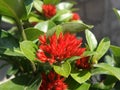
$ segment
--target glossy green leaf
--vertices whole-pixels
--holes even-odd
[[[120,18],[120,10],[119,10],[115,8],[113,8],[114,13],[115,13],[118,18],[119,20]]]
[[[12,24],[15,24],[15,22],[12,18],[4,16],[3,17],[2,15],[1,20],[4,22]]]
[[[61,2],[63,3],[59,3],[56,7],[58,8],[56,9],[62,10],[67,9],[71,9],[73,6],[73,4],[68,2]]]
[[[63,33],[64,32],[69,32],[74,33],[83,31],[83,30],[92,28],[94,26],[90,26],[85,24],[81,22],[66,22],[68,23],[60,24],[60,26],[62,26]],[[54,27],[47,32],[46,35],[49,36],[53,35],[57,28],[57,27],[58,26]]]
[[[39,0],[34,0],[33,4],[36,10],[40,12],[42,12],[42,8],[43,2]]]
[[[26,12],[27,10],[27,15],[29,15],[32,9],[33,5],[33,0],[25,0]]]
[[[110,46],[110,40],[107,38],[103,38],[99,44],[96,50],[96,52],[93,57],[92,60],[93,58],[93,63],[97,63],[99,61],[97,60],[101,60],[100,59],[108,50]]]
[[[65,22],[69,21],[71,19],[72,15],[72,13],[71,12],[67,12],[67,13],[62,14],[58,16],[54,19],[54,21]]]
[[[120,47],[112,45],[110,47],[111,52],[112,51],[115,62],[115,65],[118,67],[120,67]]]
[[[9,0],[0,0],[0,14],[8,16],[13,18],[17,20],[19,19],[17,18],[22,18],[26,17],[26,9],[24,3],[24,1],[22,0],[11,0],[13,1]],[[16,7],[17,7],[17,8],[16,9]]]
[[[12,79],[4,83],[0,84],[0,90],[38,90],[39,86],[41,82],[41,76],[40,75],[38,76],[33,77],[35,76],[33,74],[32,76],[28,75],[24,76],[26,75],[22,76],[20,76]]]
[[[120,80],[120,68],[114,67],[108,64],[104,63],[99,63],[101,64],[95,64],[94,67],[98,67],[103,69],[109,72],[110,73],[112,73],[110,74],[116,77],[116,78]]]
[[[90,49],[90,51],[94,51],[96,49],[97,45],[97,41],[95,36],[91,31],[87,30],[85,32],[87,42]]]
[[[36,52],[37,48],[36,44],[35,44],[31,41],[24,41],[20,43],[20,48],[24,55],[24,56],[30,60],[32,60],[32,61],[36,59]]]
[[[26,33],[27,40],[33,40],[31,41],[38,39],[40,35],[45,34],[43,32],[37,29],[33,28],[28,28],[26,29],[25,30],[25,35]]]
[[[95,68],[91,70],[92,75],[97,75],[104,74],[111,75],[111,73],[110,72],[105,70],[106,69],[99,68]]]
[[[71,67],[70,63],[66,61],[67,62],[65,62],[61,65],[54,65],[53,67],[56,73],[57,73],[65,77],[68,77],[71,71]]]
[[[74,69],[73,71],[72,69],[71,76],[71,77],[79,83],[80,83],[80,84],[85,82],[86,81],[91,77],[91,73],[90,72],[85,70],[79,71],[78,71]]]
[[[41,22],[36,25],[35,26],[36,29],[38,29],[43,32],[46,33],[47,31],[57,25],[54,25],[56,24],[51,21],[43,21],[45,22]]]

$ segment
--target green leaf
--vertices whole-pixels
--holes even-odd
[[[43,32],[46,33],[47,31],[55,26],[57,26],[51,21],[43,21],[45,22],[41,22],[36,25],[35,26],[36,29],[38,29]]]
[[[39,0],[34,0],[33,4],[36,10],[40,12],[42,12],[42,8],[43,2]]]
[[[120,18],[120,10],[119,10],[115,8],[113,8],[114,13],[115,13],[118,18],[119,20]]]
[[[18,39],[16,39],[10,34],[6,31],[2,30],[0,30],[0,54],[2,54],[12,56],[22,56],[22,54],[15,51],[19,46],[19,44],[17,40]]]
[[[100,68],[96,68],[91,70],[92,75],[97,75],[104,74],[111,75],[111,73],[110,72],[105,70],[105,69]]]
[[[17,20],[18,20],[19,17],[19,19],[22,18],[26,17],[26,10],[23,0],[11,0],[13,1],[9,0],[0,0],[0,14],[11,17]],[[17,8],[16,9],[16,7],[17,7]]]
[[[65,61],[67,62],[65,62],[61,65],[54,65],[53,67],[56,73],[57,73],[65,77],[68,77],[71,71],[71,67],[69,62]]]
[[[103,69],[109,72],[110,73],[112,73],[110,74],[116,77],[116,78],[120,80],[120,68],[114,67],[108,64],[104,63],[99,63],[101,64],[95,64],[94,67],[98,67]]]
[[[66,82],[68,86],[68,90],[89,90],[90,84],[87,83],[81,84],[77,82],[70,76],[67,78],[66,77],[65,84]]]
[[[67,12],[67,13],[62,14],[58,16],[54,19],[54,21],[65,22],[69,21],[71,19],[72,15],[72,13],[71,12]]]
[[[22,76],[16,77],[2,84],[0,84],[0,90],[38,90],[39,87],[41,82],[41,76],[39,75],[40,76],[28,75],[24,76],[26,75]]]
[[[25,0],[25,4],[27,12],[27,15],[29,15],[32,9],[33,5],[33,0]]]
[[[69,32],[74,33],[83,31],[83,30],[92,28],[92,26],[84,24],[85,23],[79,22],[66,22],[68,23],[60,24],[60,25],[62,28],[63,32]],[[49,36],[53,35],[56,30],[57,30],[57,26],[55,27],[54,27],[47,32],[46,35]]]
[[[73,4],[68,2],[61,2],[63,3],[59,3],[56,7],[58,8],[56,9],[62,10],[67,9],[71,9],[73,6]]]
[[[25,29],[25,35],[26,33],[27,40],[31,40],[32,41],[38,39],[39,36],[45,33],[43,33],[43,32],[37,29],[33,28],[29,28]]]
[[[97,42],[96,38],[92,32],[88,30],[86,30],[85,33],[87,42],[90,49],[90,51],[94,51],[95,50],[97,46]]]
[[[58,25],[55,33],[56,33],[57,37],[59,37],[59,36],[62,31],[62,27]]]
[[[80,82],[80,84],[85,82],[86,81],[91,77],[91,73],[89,71],[85,70],[80,71],[73,69],[75,70],[72,70],[71,74],[72,78],[78,82],[79,84]]]
[[[56,4],[60,2],[60,0],[53,0],[55,1],[47,0],[43,0],[44,4]]]
[[[68,62],[70,62],[80,59],[80,56],[74,56],[72,57],[67,59]]]
[[[93,51],[86,51],[81,55],[85,57],[87,56],[91,56],[95,54],[95,52]]]
[[[115,59],[115,65],[118,67],[120,67],[120,47],[112,45],[110,47],[111,52],[112,51],[114,59]]]
[[[100,58],[107,52],[110,46],[110,40],[107,38],[103,38],[99,44],[96,50],[96,52],[93,57],[92,60],[93,58],[93,63],[97,63]]]
[[[89,90],[90,86],[91,85],[87,83],[83,83],[80,87],[75,90]]]
[[[20,48],[24,55],[24,56],[30,60],[32,60],[32,61],[36,59],[36,52],[37,48],[36,44],[35,44],[31,41],[24,41],[20,43]]]
[[[7,76],[11,76],[16,74],[19,70],[18,67],[14,66],[10,66],[10,67],[7,72]]]

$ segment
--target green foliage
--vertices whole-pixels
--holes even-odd
[[[12,35],[5,31],[4,30],[0,30],[0,54],[2,54],[12,56],[21,56],[21,53],[16,52],[17,48],[19,47],[19,43],[18,43],[17,39],[15,39]]]
[[[34,3],[34,7],[35,7],[37,11],[42,12],[42,8],[43,2],[39,0],[34,0],[33,5]]]
[[[91,75],[91,73],[89,71],[85,70],[80,71],[78,70],[72,69],[71,73],[71,77],[79,83],[80,83],[80,84],[85,82],[86,81],[90,79]]]
[[[115,86],[116,82],[120,79],[120,47],[112,45],[110,46],[110,41],[108,38],[104,38],[100,41],[99,45],[98,43],[95,36],[90,30],[93,26],[92,25],[88,25],[84,23],[80,20],[72,20],[73,12],[72,10],[76,10],[72,8],[74,4],[69,2],[60,2],[60,0],[53,0],[55,1],[49,0],[11,0],[13,1],[7,0],[0,0],[0,22],[1,20],[14,25],[11,29],[11,30],[6,31],[4,30],[0,30],[0,59],[7,61],[6,63],[0,66],[0,70],[1,69],[5,66],[10,65],[10,67],[7,72],[7,76],[14,76],[14,78],[7,81],[1,84],[0,85],[0,90],[38,90],[40,86],[41,82],[43,78],[41,78],[41,73],[47,74],[52,70],[54,71],[65,78],[65,81],[68,86],[68,90],[112,90],[113,88],[116,90],[117,86]],[[40,42],[38,42],[38,38],[42,35],[46,35],[47,37],[45,41],[48,42],[46,43],[42,43],[45,45],[53,42],[49,42],[49,37],[56,33],[57,37],[58,38],[61,32],[63,35],[68,32],[72,34],[74,34],[81,31],[85,31],[86,41],[87,39],[87,43],[86,47],[82,42],[84,48],[86,48],[86,50],[82,55],[78,56],[73,56],[68,58],[64,58],[63,61],[59,62],[59,61],[52,64],[49,63],[49,58],[55,58],[53,59],[60,58],[56,55],[55,57],[50,54],[46,51],[42,50],[42,48],[44,48],[49,51],[49,44],[48,47],[42,47],[44,46],[39,47]],[[50,4],[55,5],[57,11],[55,15],[49,19],[44,16],[44,12],[42,10],[42,5],[44,4]],[[75,61],[84,57],[89,57],[89,62],[82,60],[79,64],[89,63],[91,67],[89,70],[83,69],[79,69],[77,68],[75,63],[78,63]],[[38,48],[43,52],[39,54],[41,58],[45,59],[43,60],[48,60],[48,62],[41,62],[38,60],[36,55]],[[104,73],[105,77],[106,78],[99,78],[101,79],[95,82],[91,80],[98,75],[103,75]],[[119,10],[115,9],[114,10],[116,14],[120,19],[120,17]],[[101,61],[102,63],[97,62],[103,57],[104,55],[106,59]],[[109,49],[110,48],[110,55],[106,55],[106,54]],[[63,42],[58,40],[56,44],[57,46],[58,42]],[[52,50],[50,52],[55,53]],[[74,44],[78,43],[76,41]],[[44,41],[44,38],[42,38],[43,40]],[[54,44],[53,46],[50,47],[54,47]],[[53,78],[56,79],[57,77]],[[73,48],[75,47],[70,47]],[[69,51],[68,54],[69,56]],[[49,77],[52,78],[54,77]]]
[[[68,9],[71,9],[73,6],[73,4],[68,2],[61,2],[63,3],[59,3],[56,7],[57,7],[57,9],[62,10],[66,9],[64,10]]]
[[[32,9],[33,5],[33,0],[25,0],[24,2],[26,7],[27,15],[29,15]]]
[[[12,2],[9,0],[0,0],[0,14],[8,16],[13,18],[17,20],[21,18],[27,17],[26,16],[26,11],[25,6],[23,0],[12,0]],[[17,7],[17,8],[16,9],[16,7]]]
[[[35,28],[36,28],[45,33],[50,29],[54,27],[55,25],[56,27],[55,23],[54,23],[51,21],[43,21],[45,22],[41,22],[36,25],[35,24]]]
[[[88,30],[86,30],[85,33],[88,45],[89,45],[90,51],[94,51],[95,50],[97,46],[97,42],[96,38],[92,32]]]
[[[60,0],[54,0],[54,2],[53,2],[50,0],[44,0],[42,1],[46,4],[56,4],[60,2]]]
[[[108,50],[110,46],[110,40],[107,38],[103,38],[100,42],[96,50],[96,52],[93,57],[92,60],[93,58],[93,63],[97,63],[99,61],[97,60],[101,60],[100,59]]]
[[[20,90],[38,90],[39,86],[41,82],[41,76],[39,75],[33,76],[35,75],[21,75],[23,76],[19,76],[12,79],[0,85],[0,90],[17,90],[15,89]]]
[[[25,29],[25,32],[27,40],[31,40],[32,41],[38,39],[39,36],[45,34],[43,32],[37,29],[33,28],[29,28]]]
[[[66,23],[58,25],[61,26],[62,30],[63,33],[67,32],[74,33],[83,31],[83,30],[92,28],[92,26],[87,25],[81,22],[68,22]],[[49,36],[53,35],[56,30],[57,30],[57,26],[55,27],[54,27],[47,32],[46,35]]]
[[[120,67],[120,47],[112,45],[110,47],[111,52],[112,50],[114,61],[115,59],[115,65],[118,67]]]
[[[114,67],[108,64],[104,63],[99,63],[101,64],[95,64],[94,67],[98,67],[103,69],[109,72],[111,76],[112,75],[116,77],[116,78],[120,80],[120,68]]]
[[[36,52],[37,48],[36,44],[35,44],[31,41],[24,41],[20,43],[20,48],[23,53],[25,57],[32,61],[34,61],[36,58]]]
[[[71,67],[69,62],[65,61],[67,62],[62,63],[64,64],[58,65],[54,65],[53,67],[56,73],[57,73],[65,77],[68,77],[71,71]]]
[[[119,20],[120,18],[120,10],[119,10],[115,8],[113,8],[114,13],[115,13],[118,18]]]

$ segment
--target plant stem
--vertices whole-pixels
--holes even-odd
[[[16,24],[20,33],[21,37],[22,35],[22,40],[27,40],[26,35],[23,28],[22,23],[19,19],[14,21],[16,21]]]

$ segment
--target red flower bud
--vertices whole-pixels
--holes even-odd
[[[42,7],[43,13],[45,16],[45,17],[49,18],[53,17],[56,13],[56,7],[54,5],[48,4],[44,4]]]
[[[85,57],[83,58],[82,58],[76,61],[76,67],[80,69],[90,69],[89,57]]]
[[[80,16],[76,13],[73,13],[72,18],[72,20],[80,20]]]

